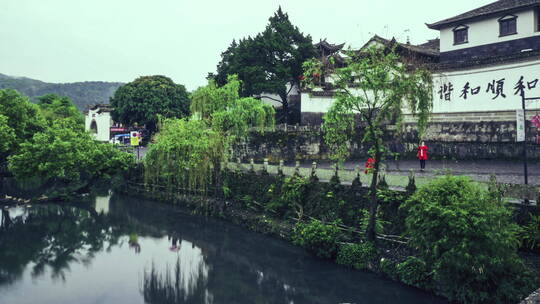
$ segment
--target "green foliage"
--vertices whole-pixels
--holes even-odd
[[[275,109],[271,106],[263,103],[259,100],[252,98],[243,98],[234,101],[227,109],[212,113],[212,129],[223,131],[236,138],[248,136],[247,135],[250,128],[255,128],[263,132],[265,127],[273,127],[274,123]]]
[[[372,243],[366,242],[368,243],[350,244],[345,244],[340,246],[337,256],[336,261],[338,264],[350,267],[357,269],[367,269],[375,263],[378,255],[375,247]]]
[[[418,287],[424,289],[429,289],[430,279],[430,272],[425,262],[421,259],[415,257],[409,256],[405,261],[396,265],[396,274],[398,278],[403,282],[409,285]]]
[[[294,210],[299,219],[303,219],[302,218],[304,214],[304,209],[306,205],[309,188],[309,181],[306,179],[298,175],[294,175],[291,177],[286,179],[282,186],[281,198],[285,205]]]
[[[7,150],[7,153],[0,156],[0,162],[5,160],[6,156],[17,150],[21,143],[30,140],[35,133],[44,130],[46,126],[46,122],[40,114],[39,109],[37,106],[29,102],[28,98],[21,95],[16,91],[7,89],[9,90],[0,90],[0,115],[4,116],[3,120],[0,124],[2,133],[6,134],[10,140],[7,144],[3,144]]]
[[[173,119],[168,119],[163,122],[160,132],[156,135],[154,143],[150,145],[144,160],[145,172],[145,179],[148,183],[157,184],[163,182],[168,185],[182,188],[206,190],[221,169],[221,163],[226,160],[228,149],[228,141],[222,134],[209,128],[206,122],[201,120]]]
[[[53,94],[48,94],[37,98],[41,114],[47,121],[49,125],[52,125],[55,120],[62,119],[70,119],[73,123],[73,127],[78,129],[83,132],[84,128],[84,118],[82,114],[75,106],[72,100],[67,97],[64,97]]]
[[[215,183],[218,191],[226,189],[219,185],[223,168],[222,163],[226,161],[229,154],[229,147],[239,138],[245,136],[250,128],[259,127],[263,132],[265,127],[274,127],[274,109],[253,98],[238,98],[238,91],[240,84],[236,76],[231,76],[228,83],[222,87],[218,87],[211,81],[207,86],[199,88],[191,95],[193,116],[191,120],[186,119],[164,120],[159,133],[155,136],[155,143],[150,145],[144,164],[146,181],[153,184],[163,182],[169,187],[176,187],[182,189],[199,190],[206,194],[208,186]]]
[[[75,130],[72,126],[72,120],[56,120],[52,126],[41,132],[35,133],[31,140],[22,143],[16,153],[8,157],[8,168],[19,180],[37,178],[46,183],[53,183],[53,188],[77,190],[86,187],[99,179],[109,179],[115,175],[126,170],[133,162],[133,156],[118,150],[111,145],[99,143],[93,140],[89,134]]]
[[[362,217],[360,221],[360,230],[364,232],[366,232],[369,222],[369,211],[364,209],[359,211],[362,215]],[[375,224],[375,231],[378,235],[384,232],[384,227],[389,224],[389,223],[381,219],[380,212],[381,211],[377,211],[378,215]]]
[[[438,291],[451,300],[468,303],[509,303],[516,302],[534,289],[533,277],[517,254],[518,240],[517,236],[518,226],[511,222],[511,214],[505,203],[493,199],[488,193],[466,178],[447,176],[438,179],[420,188],[404,206],[408,212],[406,223],[411,245],[418,250],[419,258],[425,265],[425,272],[432,274],[432,280]]]
[[[521,246],[529,250],[536,250],[540,248],[540,216],[536,216],[529,213],[527,222],[523,226],[520,232]]]
[[[170,78],[163,76],[144,76],[136,79],[128,84],[121,86],[110,100],[111,105],[114,109],[111,114],[113,119],[118,122],[128,125],[132,125],[136,123],[140,125],[145,125],[151,132],[155,131],[159,115],[165,118],[180,118],[189,115],[189,100],[187,92],[183,85],[175,84]]]
[[[420,135],[425,128],[432,105],[432,83],[429,72],[421,69],[409,70],[407,64],[403,64],[402,59],[392,49],[372,47],[361,53],[349,51],[344,67],[336,68],[330,71],[334,80],[336,99],[329,111],[323,117],[324,122],[322,127],[325,142],[329,147],[333,161],[343,162],[349,155],[350,147],[358,119],[364,130],[364,136],[362,142],[369,145],[370,156],[375,160],[370,188],[371,194],[370,219],[366,233],[368,240],[373,241],[375,237],[375,219],[377,207],[377,201],[376,194],[380,164],[384,156],[384,148],[383,137],[386,125],[390,122],[395,121],[399,131],[404,107],[408,107],[412,113],[418,115],[418,127]],[[308,86],[313,86],[318,81],[312,76],[320,74],[323,63],[313,59],[304,63],[304,79]]]
[[[308,223],[298,222],[294,229],[292,239],[294,244],[304,247],[305,249],[319,257],[329,259],[333,259],[336,255],[338,247],[339,236],[340,236],[339,230],[335,224],[326,224],[317,220],[312,220]]]
[[[200,87],[189,96],[191,101],[190,106],[191,113],[202,119],[210,119],[212,114],[215,112],[226,110],[231,104],[240,98],[239,93],[241,83],[236,75],[229,75],[226,80],[226,82],[220,87],[217,86],[214,80],[210,79],[208,85]]]
[[[0,114],[0,155],[8,155],[8,152],[13,150],[13,147],[17,144],[14,130],[8,125],[8,117],[4,116],[5,115]],[[0,157],[1,162],[3,157]]]
[[[398,279],[399,277],[398,273],[397,272],[397,263],[389,259],[381,258],[379,265],[381,271],[385,274],[392,279]]]
[[[355,125],[354,116],[357,115],[366,126],[364,141],[376,147],[376,153],[380,153],[383,145],[378,145],[383,134],[384,126],[388,121],[395,120],[400,124],[403,108],[408,107],[412,112],[417,114],[420,133],[425,128],[431,107],[432,84],[429,72],[421,69],[409,71],[395,52],[377,48],[371,48],[360,54],[350,52],[345,67],[335,69],[331,72],[335,79],[336,95],[336,101],[325,116],[323,125],[325,141],[332,149],[334,160],[344,160],[348,155],[347,143],[351,138]],[[304,63],[304,76],[308,86],[314,86],[312,75],[321,72],[321,63],[314,59]],[[379,157],[374,159],[379,161]]]
[[[249,37],[238,42],[233,41],[227,50],[222,53],[222,58],[217,67],[217,73],[215,79],[219,85],[225,85],[228,75],[236,74],[243,83],[241,90],[241,95],[247,97],[264,93],[275,94],[279,96],[284,109],[288,109],[287,95],[288,91],[287,84],[299,84],[299,78],[302,74],[302,63],[306,60],[315,56],[316,54],[311,37],[300,32],[300,30],[290,22],[288,15],[279,8],[273,17],[269,18],[269,22],[264,31],[253,38]]]

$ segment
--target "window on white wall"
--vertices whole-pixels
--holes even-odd
[[[510,35],[517,34],[517,16],[512,15],[508,15],[503,17],[498,20],[499,22],[500,36],[505,36]]]
[[[454,45],[468,43],[468,27],[464,25],[461,25],[453,29],[454,37]]]

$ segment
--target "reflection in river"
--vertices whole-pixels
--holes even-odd
[[[282,241],[245,231],[240,228],[221,221],[191,215],[185,211],[156,203],[118,195],[102,196],[89,203],[78,203],[10,208],[1,210],[0,225],[0,303],[267,303],[445,303],[441,299],[369,273],[349,270],[311,257],[301,250]]]

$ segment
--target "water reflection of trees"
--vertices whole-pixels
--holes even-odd
[[[65,280],[65,274],[70,268],[70,264],[74,262],[89,264],[95,253],[103,249],[109,248],[118,242],[123,232],[114,222],[111,217],[84,209],[57,205],[47,205],[23,209],[22,214],[12,215],[9,210],[2,210],[2,220],[0,224],[0,284],[9,284],[20,278],[27,265],[32,265],[32,276],[37,277],[44,274],[46,268],[50,268],[52,278]]]
[[[208,268],[202,259],[195,267],[195,272],[191,271],[184,271],[185,267],[193,269],[193,265],[183,265],[184,263],[179,256],[174,266],[172,269],[167,265],[164,271],[160,272],[157,266],[153,263],[148,271],[145,270],[141,291],[143,295],[145,303],[152,304],[169,304],[192,303],[202,303],[209,304],[213,303],[213,296],[208,290],[207,284],[208,282]]]

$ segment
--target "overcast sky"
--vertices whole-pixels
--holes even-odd
[[[438,32],[427,28],[424,24],[441,20],[494,1],[490,0],[464,0],[444,1],[422,0],[336,0],[330,1],[306,0],[130,0],[0,0],[0,73],[15,76],[24,76],[50,82],[68,82],[97,80],[128,82],[142,75],[165,75],[192,90],[206,83],[205,76],[214,70],[220,59],[220,53],[225,50],[232,40],[256,34],[264,29],[270,16],[276,11],[279,5],[289,14],[291,21],[316,42],[323,37],[334,43],[345,43],[353,47],[359,47],[375,34],[388,38],[394,36],[404,43],[409,35],[411,42],[417,44],[438,37]]]

